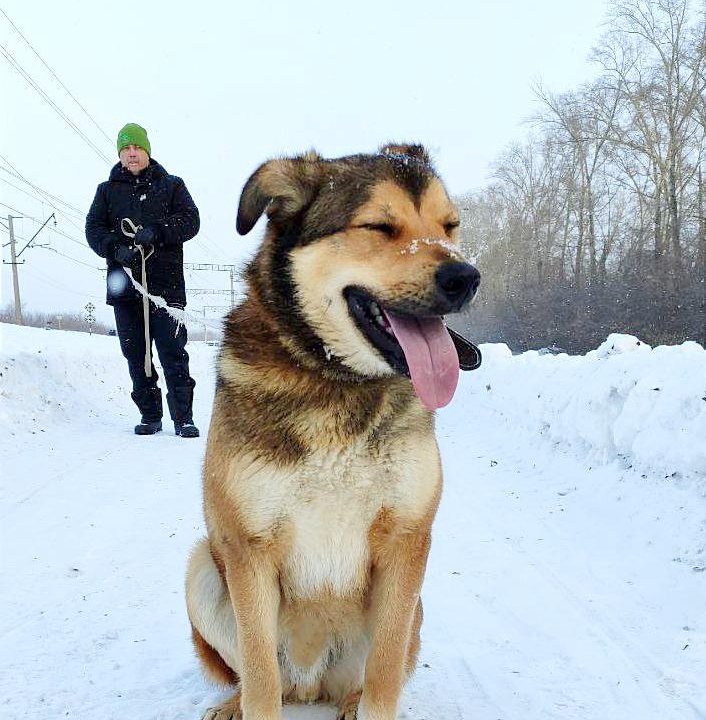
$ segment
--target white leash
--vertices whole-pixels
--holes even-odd
[[[155,252],[153,247],[147,255],[143,246],[137,245],[141,255],[141,262],[142,284],[138,283],[133,276],[130,268],[126,267],[124,269],[134,284],[139,285],[144,291],[142,295],[145,350],[144,369],[147,377],[151,377],[152,373],[151,346],[151,340],[149,328],[149,303],[147,277],[146,260]],[[142,229],[141,225],[136,226],[130,218],[123,218],[121,221],[121,231],[128,238],[133,239],[136,235],[138,231]]]

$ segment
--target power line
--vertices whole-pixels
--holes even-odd
[[[25,183],[45,197],[50,204],[49,200],[55,201],[68,208],[76,214],[81,217],[84,215],[83,211],[68,202],[57,196],[52,194],[33,183],[20,173],[18,169],[6,158],[0,153],[0,157],[12,170],[0,166],[0,170],[1,170]]]
[[[3,182],[18,191],[42,204],[46,203],[53,209],[55,213],[61,213],[69,222],[72,225],[78,230],[83,230],[83,228],[76,224],[67,212],[56,207],[44,198],[33,194],[9,181],[4,178],[0,178],[0,182]],[[5,170],[1,166],[0,170]]]
[[[15,208],[4,203],[0,202],[0,205],[7,208],[8,209],[12,212],[14,212],[22,214],[21,211],[20,211]]]
[[[67,124],[75,133],[79,135],[89,147],[95,151],[98,156],[108,164],[112,164],[112,162],[78,127],[58,106],[40,86],[36,83],[28,72],[17,62],[9,51],[4,46],[0,44],[0,52],[10,64],[37,92]]]
[[[65,216],[68,222],[77,230],[83,234],[84,229],[83,225],[79,226],[71,217],[70,214],[55,205],[53,201],[68,207],[77,217],[83,221],[84,215],[79,209],[62,199],[41,188],[28,180],[7,158],[0,154],[0,158],[11,167],[11,171],[4,167],[0,166],[0,170],[17,178],[31,187],[41,194],[44,198],[38,198],[25,190],[14,185],[1,177],[0,180],[21,192],[42,202],[46,202],[57,212]]]
[[[99,268],[95,266],[90,264],[74,258],[59,251],[54,248],[46,246],[35,246],[40,249],[44,249],[55,253],[77,264],[85,266],[102,273],[107,270],[104,268]]]
[[[213,240],[209,238],[201,231],[196,238],[197,242],[202,242],[207,249],[211,248],[210,249],[221,255],[227,254],[219,244]]]
[[[231,291],[227,289],[196,288],[195,288],[187,288],[187,293],[198,294],[231,294]]]
[[[11,25],[51,74],[101,133],[105,137],[108,142],[112,144],[112,140],[84,107],[60,79],[53,70],[44,60],[35,49],[15,24],[1,7],[0,11]]]
[[[45,249],[55,253],[77,264],[83,265],[97,271],[102,273],[106,271],[106,268],[100,268],[72,257],[51,247],[42,245],[33,245],[32,249]],[[15,234],[15,239],[27,242],[27,238],[21,235]],[[9,229],[3,228],[1,231],[9,234]],[[9,245],[9,243],[5,243],[2,247]]]
[[[98,302],[102,296],[95,294],[84,293],[70,288],[57,282],[52,278],[50,278],[42,273],[39,273],[25,269],[23,272],[30,276],[40,280],[61,290],[69,293],[83,297],[87,297]]]
[[[237,269],[238,266],[230,264],[208,263],[184,263],[184,268],[192,270],[202,270],[225,271],[231,271]]]
[[[77,239],[57,228],[53,228],[53,231],[87,250],[90,249],[85,242]],[[0,202],[0,206],[4,207],[23,216],[25,218],[33,221],[37,223],[41,223],[41,220],[4,203]]]
[[[0,182],[4,182],[11,187],[33,199],[43,203],[47,202],[46,199],[34,195],[2,178],[0,178]],[[82,226],[77,225],[68,213],[57,208],[50,202],[48,204],[54,209],[55,213],[57,212],[61,213],[72,226],[79,231],[83,230]],[[0,170],[4,168],[0,168]]]

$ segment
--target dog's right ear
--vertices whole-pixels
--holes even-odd
[[[323,159],[316,153],[311,151],[304,155],[293,158],[270,160],[259,167],[250,177],[246,183],[241,194],[238,210],[236,226],[239,234],[245,235],[252,229],[265,210],[269,219],[276,224],[283,224],[294,217],[310,204],[318,192],[323,178]]]

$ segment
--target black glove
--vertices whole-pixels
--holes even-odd
[[[140,245],[144,247],[151,246],[155,246],[161,237],[161,232],[159,227],[155,225],[148,225],[137,231],[137,232],[133,241],[135,245]]]
[[[140,262],[141,258],[140,252],[136,247],[127,245],[119,242],[115,247],[113,251],[113,256],[116,261],[125,267],[135,267]]]

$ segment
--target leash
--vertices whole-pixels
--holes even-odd
[[[141,268],[142,284],[138,283],[133,276],[131,269],[126,267],[124,269],[134,284],[142,287],[144,291],[142,295],[145,350],[144,369],[147,377],[151,377],[152,373],[151,344],[151,339],[149,327],[149,303],[146,261],[154,252],[154,247],[147,254],[143,246],[137,245],[139,251],[141,256]],[[142,225],[135,225],[133,221],[129,218],[123,218],[120,225],[122,233],[129,238],[133,240],[138,231],[142,229]]]

